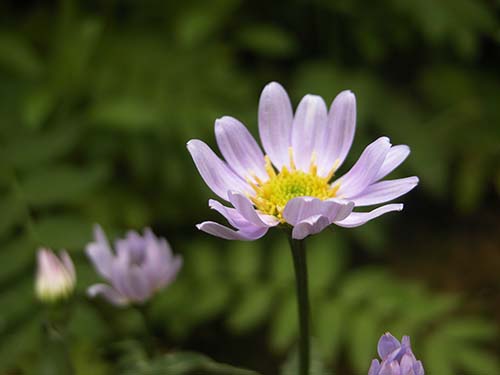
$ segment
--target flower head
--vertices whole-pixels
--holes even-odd
[[[418,184],[418,177],[380,181],[403,162],[410,152],[407,145],[392,146],[387,137],[381,137],[366,147],[359,159],[349,171],[338,179],[333,176],[346,158],[354,137],[356,117],[356,103],[354,93],[344,90],[334,100],[329,111],[321,97],[307,94],[300,102],[294,116],[288,95],[280,84],[273,82],[264,87],[259,104],[259,131],[265,155],[245,126],[235,118],[224,116],[215,122],[215,134],[218,146],[225,160],[221,160],[205,143],[199,140],[190,140],[187,145],[196,166],[206,184],[222,199],[229,202],[233,207],[228,207],[215,200],[209,200],[209,206],[223,215],[235,230],[214,222],[204,222],[198,225],[199,230],[227,239],[253,240],[263,236],[269,228],[281,224],[293,227],[292,236],[296,239],[302,239],[311,234],[318,233],[331,224],[347,227],[359,226],[387,212],[402,210],[403,204],[387,204],[368,212],[354,212],[352,208],[388,202],[408,192]]]
[[[408,336],[403,336],[401,343],[393,336],[389,333],[385,333],[380,339],[378,343],[378,353],[382,361],[381,363],[376,359],[373,360],[369,370],[368,375],[424,375],[424,369],[421,361],[417,361],[411,349],[410,340]]]
[[[42,248],[37,251],[37,273],[35,283],[35,290],[37,298],[44,302],[55,302],[66,298],[70,296],[74,290],[76,282],[76,275],[73,263],[66,251],[61,251],[59,259],[50,249]]]
[[[182,264],[182,258],[178,255],[173,255],[169,245],[165,239],[156,237],[150,229],[145,229],[143,236],[134,231],[129,231],[126,237],[115,240],[115,252],[113,252],[101,227],[97,225],[94,230],[95,241],[87,245],[86,251],[93,263],[98,273],[111,284],[95,284],[88,289],[88,293],[92,298],[100,294],[111,303],[120,306],[132,303],[142,303],[149,299],[154,293],[164,288],[174,280]]]

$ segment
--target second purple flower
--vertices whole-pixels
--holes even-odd
[[[88,290],[88,294],[92,297],[101,295],[114,305],[122,306],[132,303],[143,303],[155,293],[170,284],[175,278],[182,264],[181,256],[173,254],[169,245],[165,239],[156,237],[150,229],[145,229],[142,236],[134,231],[129,231],[125,238],[116,239],[113,251],[101,227],[97,225],[94,230],[94,242],[87,245],[86,251],[97,271],[110,284],[94,284]]]

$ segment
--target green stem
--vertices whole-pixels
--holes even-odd
[[[309,333],[309,309],[308,286],[307,265],[305,248],[305,244],[303,240],[295,240],[290,235],[289,240],[293,258],[295,272],[298,309],[300,331],[299,350],[299,375],[308,375],[309,373],[310,354]]]

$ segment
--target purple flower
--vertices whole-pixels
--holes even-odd
[[[44,248],[40,248],[37,253],[37,273],[35,283],[35,290],[37,298],[44,302],[55,302],[59,300],[64,299],[71,295],[74,289],[76,282],[76,275],[73,263],[66,251],[61,251],[59,259],[51,250]]]
[[[178,255],[174,256],[167,241],[163,238],[157,238],[150,229],[145,229],[143,236],[134,231],[128,231],[126,238],[115,240],[115,252],[114,254],[101,227],[96,225],[94,229],[95,242],[89,243],[86,248],[87,254],[93,262],[97,272],[111,284],[94,284],[88,290],[88,294],[92,297],[101,295],[114,305],[122,306],[131,303],[142,303],[149,299],[154,293],[164,288],[174,280],[182,264],[182,258]]]
[[[401,343],[389,333],[385,333],[380,339],[378,343],[378,354],[382,360],[381,364],[377,359],[373,360],[369,370],[368,375],[424,375],[424,369],[421,361],[417,361],[411,349],[410,338],[404,335]]]
[[[347,227],[357,227],[387,212],[402,210],[403,204],[387,204],[368,212],[354,212],[352,208],[384,203],[403,195],[415,187],[419,181],[417,177],[380,181],[403,162],[411,151],[407,145],[392,146],[387,137],[381,137],[366,147],[359,159],[349,171],[340,178],[334,179],[334,174],[346,158],[354,137],[356,117],[356,103],[354,93],[345,90],[336,97],[328,111],[325,103],[321,97],[307,94],[299,104],[294,117],[290,100],[284,88],[274,81],[265,87],[260,98],[258,119],[260,136],[265,154],[245,126],[234,118],[226,116],[215,121],[215,134],[218,146],[225,160],[221,160],[205,143],[199,140],[189,140],[187,147],[205,183],[222,199],[229,202],[233,207],[228,207],[215,200],[209,200],[209,206],[225,217],[233,229],[214,222],[203,222],[197,226],[200,230],[225,239],[254,240],[263,236],[270,227],[285,224],[293,227],[292,238],[301,239],[319,232],[331,224]]]

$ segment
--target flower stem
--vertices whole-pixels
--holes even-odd
[[[289,240],[293,258],[296,282],[296,288],[298,307],[299,322],[300,328],[299,355],[299,375],[308,375],[309,373],[310,354],[309,335],[309,305],[308,288],[307,265],[305,248],[305,244],[303,240],[299,240],[293,239],[290,235]]]

